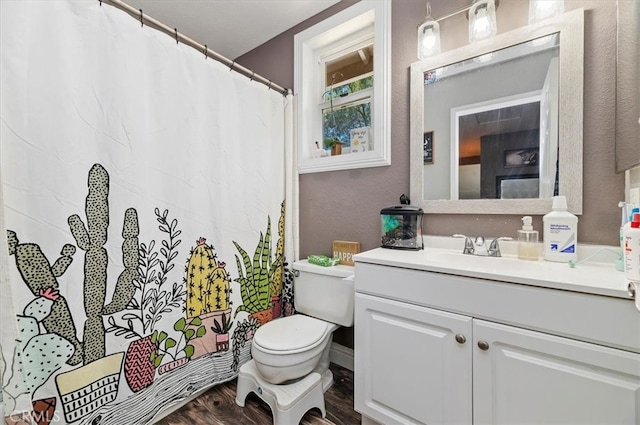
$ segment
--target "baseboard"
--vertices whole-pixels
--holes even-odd
[[[353,372],[354,368],[354,353],[353,349],[344,346],[336,343],[332,342],[330,353],[330,362],[347,369]]]
[[[381,424],[368,417],[367,417],[364,415],[362,415],[361,418],[361,425],[381,425]]]

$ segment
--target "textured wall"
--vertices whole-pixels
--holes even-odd
[[[421,0],[392,0],[392,67],[391,166],[300,175],[300,253],[303,258],[312,253],[330,253],[332,241],[338,239],[360,241],[364,251],[380,246],[380,209],[397,203],[400,195],[409,191],[409,65],[416,60],[416,29],[425,16],[425,2]],[[570,10],[581,7],[585,9],[584,148],[584,213],[579,219],[578,242],[617,245],[620,213],[616,203],[624,199],[624,174],[615,174],[615,122],[616,2],[612,0],[566,0],[565,9]],[[283,86],[293,88],[293,35],[355,2],[344,0],[338,4],[239,58],[238,62]],[[514,236],[521,225],[520,216],[498,215],[454,215],[430,214],[425,216],[424,225],[427,234],[448,235],[455,233],[480,234],[487,236]],[[527,23],[528,2],[521,0],[501,0],[498,10],[498,31],[503,32]],[[442,22],[443,50],[455,48],[465,43],[467,38],[466,19],[463,14]],[[438,17],[469,3],[465,0],[431,0],[433,16]],[[534,216],[534,227],[542,231],[542,216]]]

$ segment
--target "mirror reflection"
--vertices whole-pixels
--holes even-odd
[[[550,198],[558,193],[558,64],[560,35],[556,33],[432,70],[424,73],[424,139],[423,200],[505,199]],[[437,178],[449,174],[450,179]]]

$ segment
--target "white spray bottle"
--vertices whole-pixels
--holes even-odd
[[[578,218],[567,210],[567,201],[565,195],[553,196],[552,211],[543,216],[543,227],[544,255],[545,260],[549,261],[562,262],[577,261],[577,234]]]

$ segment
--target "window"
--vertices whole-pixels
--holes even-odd
[[[295,36],[295,77],[294,88],[297,99],[297,109],[298,171],[302,173],[390,165],[389,103],[390,99],[390,16],[391,2],[364,0]]]
[[[325,83],[323,98],[320,103],[322,122],[323,148],[328,150],[327,155],[335,154],[336,150],[331,148],[340,143],[340,154],[363,152],[371,148],[369,137],[371,125],[371,103],[373,91],[373,44],[368,44],[340,53],[337,58],[329,58],[323,62],[324,79]],[[352,147],[352,132],[354,136],[354,142]]]

